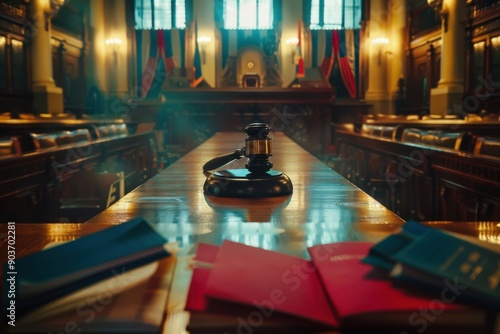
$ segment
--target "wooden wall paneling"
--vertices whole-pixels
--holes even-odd
[[[9,3],[1,2],[0,7],[0,39],[2,56],[0,56],[0,76],[3,76],[0,80],[0,113],[9,112],[15,117],[20,113],[32,112],[31,75],[29,44],[26,39],[31,35],[30,23],[26,18],[27,13],[26,9],[28,4],[23,2]]]
[[[76,37],[66,32],[54,29],[52,41],[53,76],[57,86],[63,88],[64,104],[65,111],[71,111],[80,112],[86,108],[86,90],[85,53],[85,44],[81,37]]]
[[[410,85],[410,90],[408,93],[408,97],[411,106],[423,108],[427,107],[428,96],[426,96],[427,92],[428,82],[428,61],[426,56],[423,52],[419,54],[414,54],[412,66],[412,74],[411,72],[409,87]]]

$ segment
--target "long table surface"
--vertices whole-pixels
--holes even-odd
[[[192,271],[188,265],[198,241],[220,245],[226,239],[302,257],[307,257],[307,248],[313,245],[352,240],[378,241],[401,226],[404,221],[314,157],[282,133],[272,133],[273,155],[270,159],[274,165],[273,169],[282,171],[291,178],[294,189],[290,196],[255,199],[219,198],[205,196],[202,191],[206,176],[202,171],[203,164],[211,158],[231,152],[244,146],[245,133],[218,133],[211,138],[148,181],[125,196],[115,204],[84,224],[16,224],[16,248],[18,257],[40,250],[50,242],[73,240],[83,235],[141,216],[156,225],[161,234],[168,240],[180,244],[166,309],[167,315],[162,333],[183,333],[190,315],[184,309]],[[494,222],[471,223],[431,222],[432,225],[496,242],[500,239],[500,229]],[[240,159],[227,168],[244,168],[245,159]],[[1,225],[0,233],[5,234],[5,224]],[[2,254],[2,263],[7,258]],[[5,243],[2,237],[2,250]]]

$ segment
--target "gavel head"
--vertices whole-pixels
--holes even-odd
[[[267,124],[263,123],[251,123],[245,127],[245,132],[248,136],[245,140],[245,157],[249,158],[245,167],[252,173],[264,173],[270,170],[274,165],[267,159],[272,155],[271,148],[271,138],[268,136],[271,130]]]

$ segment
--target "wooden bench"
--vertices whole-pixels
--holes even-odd
[[[359,133],[337,129],[335,134],[338,160],[346,159],[346,164],[337,162],[332,167],[404,219],[469,221],[474,220],[500,220],[500,160],[498,151],[500,147],[498,139],[480,137],[476,139],[474,152],[468,148],[472,146],[464,142],[472,142],[476,136],[466,132],[422,131],[418,129],[405,129],[400,140],[365,135]],[[422,134],[429,137],[424,144],[421,139]],[[346,176],[345,166],[350,167]]]
[[[155,135],[151,132],[139,134],[119,135],[94,140],[88,140],[89,130],[79,131],[72,130],[68,133],[57,131],[53,132],[47,129],[47,133],[22,133],[23,140],[30,140],[32,149],[17,155],[12,154],[0,158],[0,217],[2,221],[14,220],[18,222],[55,222],[61,220],[59,209],[61,205],[61,199],[82,198],[83,196],[75,186],[82,183],[89,187],[93,187],[97,182],[98,174],[115,174],[121,172],[128,177],[124,177],[124,191],[128,192],[156,174],[158,170]],[[98,191],[101,199],[108,197],[109,186],[106,191]],[[71,137],[57,144],[57,139],[60,134]]]

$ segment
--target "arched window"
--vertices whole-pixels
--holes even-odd
[[[185,0],[135,0],[135,30],[157,30],[184,29],[186,26],[186,7]]]
[[[360,27],[362,8],[362,0],[310,0],[310,30],[317,30],[357,29]]]
[[[256,30],[273,29],[273,0],[224,0],[223,5],[223,28],[232,30],[236,29],[241,30]]]

